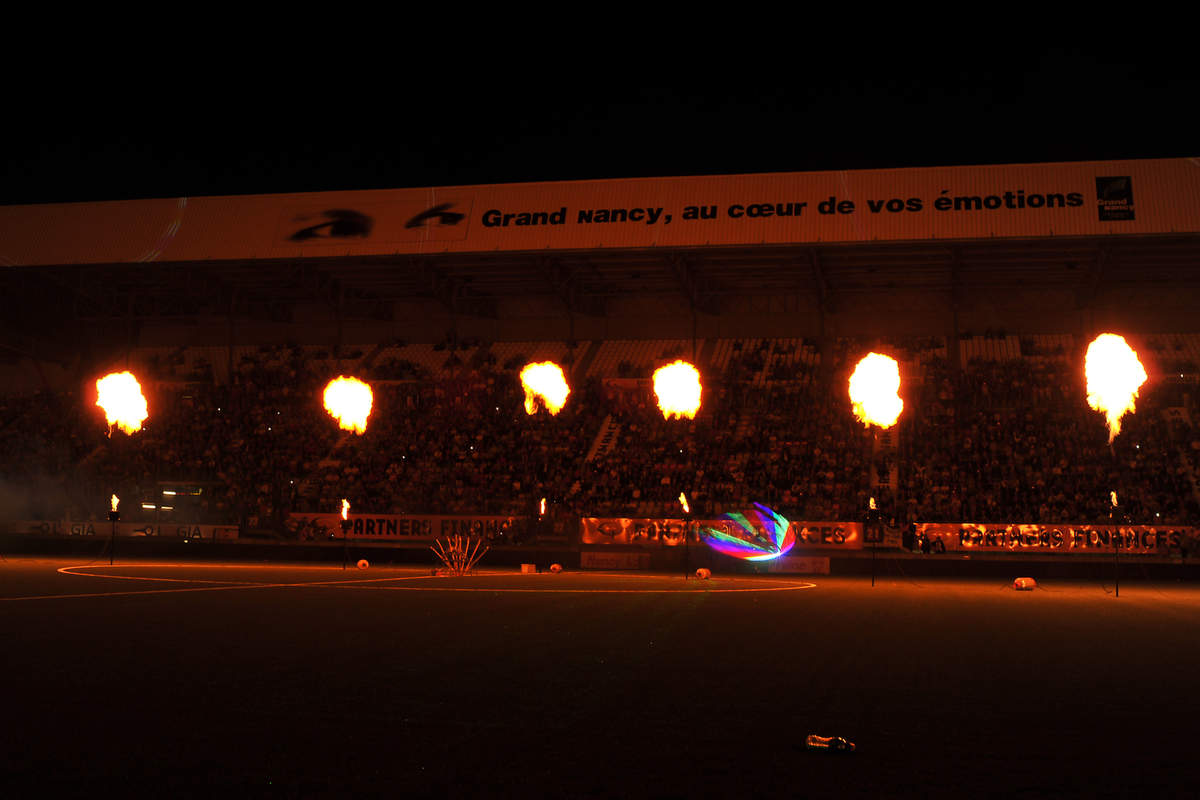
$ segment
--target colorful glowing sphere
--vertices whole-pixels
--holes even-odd
[[[369,566],[369,562],[365,559],[360,559],[357,563],[358,569],[363,570],[367,569]]]
[[[701,525],[700,536],[712,549],[726,555],[751,561],[764,561],[777,558],[790,550],[795,545],[795,536],[787,519],[765,505],[754,503],[754,509],[744,513],[732,512],[725,514],[715,526]]]

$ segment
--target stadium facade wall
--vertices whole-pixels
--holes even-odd
[[[0,264],[23,266],[171,261],[238,261],[411,254],[888,242],[1069,236],[1154,235],[1200,232],[1200,159],[1173,159],[585,181],[548,183],[85,203],[0,207]]]

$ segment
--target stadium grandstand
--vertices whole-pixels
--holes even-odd
[[[884,517],[889,546],[1096,552],[1114,525],[1136,532],[1125,544],[1150,557],[1185,559],[1200,521],[1200,160],[1157,160],[624,180],[0,207],[0,287],[14,301],[0,322],[2,525],[16,537],[104,535],[110,495],[122,498],[121,534],[309,542],[327,539],[343,497],[355,513],[354,537],[427,544],[442,520],[464,519],[499,545],[555,542],[576,549],[667,544],[685,492],[695,518],[710,518],[763,501],[801,527],[799,546],[822,552],[864,547],[862,521],[873,500]],[[1150,376],[1115,438],[1085,396],[1084,353],[1105,331],[1125,336]],[[853,415],[846,386],[857,361],[874,351],[898,361],[904,410],[894,428],[867,427]],[[121,369],[139,376],[150,417],[134,435],[110,431],[95,399],[95,379]],[[650,383],[656,368],[677,360],[692,362],[702,375],[702,405],[694,419],[663,418]],[[375,391],[370,424],[361,436],[340,431],[321,405],[321,388],[338,375],[358,376]],[[560,363],[573,390],[561,414],[526,413],[519,372],[526,363]]]

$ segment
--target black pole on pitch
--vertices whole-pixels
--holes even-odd
[[[348,535],[352,522],[348,519],[343,519],[341,523],[343,534],[343,570],[347,569],[348,553]]]
[[[115,543],[116,525],[120,517],[120,512],[113,510],[109,512],[109,519],[111,523],[110,557],[110,565],[114,564],[115,550]]]
[[[865,514],[863,528],[864,540],[871,542],[871,586],[875,587],[876,569],[876,549],[877,543],[882,537],[881,512],[871,507]]]
[[[690,513],[685,512],[683,521],[684,525],[683,535],[685,542],[685,561],[684,566],[685,580],[689,579],[690,561],[690,525],[689,523]]]
[[[1114,575],[1115,597],[1119,598],[1119,538],[1120,534],[1119,529],[1113,535],[1114,557]]]
[[[1123,537],[1121,531],[1121,525],[1125,518],[1123,514],[1118,513],[1116,504],[1114,504],[1110,513],[1110,518],[1114,525],[1114,530],[1110,535],[1113,548],[1114,560],[1114,596],[1119,598],[1119,549],[1122,543]]]

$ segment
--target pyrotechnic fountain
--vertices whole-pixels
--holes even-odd
[[[1147,379],[1147,374],[1136,353],[1121,336],[1107,333],[1099,336],[1090,344],[1085,356],[1085,371],[1087,383],[1087,400],[1090,407],[1105,415],[1108,428],[1110,446],[1121,429],[1121,418],[1126,413],[1133,413],[1140,388]]]
[[[323,393],[324,408],[331,417],[337,421],[340,429],[360,436],[365,433],[373,405],[373,392],[368,384],[354,377],[339,376],[327,384]],[[348,537],[352,524],[348,517],[350,505],[347,499],[343,498],[341,502],[341,526],[343,534],[343,569],[346,569],[348,561]]]
[[[540,407],[554,417],[563,409],[571,391],[561,366],[551,361],[527,363],[520,372],[520,379],[524,394],[524,408],[528,416],[535,416]],[[542,496],[538,504],[534,533],[535,537],[541,535],[547,509],[546,497]],[[548,464],[543,460],[542,471],[544,477],[548,469]]]
[[[104,410],[110,439],[114,426],[131,435],[141,430],[144,422],[148,417],[148,405],[142,392],[140,383],[130,371],[111,373],[96,381],[97,395],[96,405]],[[116,527],[120,517],[118,507],[120,498],[113,492],[110,501],[109,519],[111,523],[110,564],[114,563],[115,555]]]
[[[1122,336],[1105,332],[1093,340],[1086,351],[1084,367],[1086,379],[1087,402],[1092,409],[1104,414],[1109,432],[1108,442],[1111,456],[1116,459],[1113,442],[1121,430],[1121,418],[1127,413],[1134,413],[1138,393],[1148,376],[1136,353]],[[1119,510],[1116,490],[1111,490],[1110,495],[1111,510],[1110,514],[1115,530],[1110,535],[1114,556],[1114,595],[1119,598],[1119,551],[1122,545],[1121,523],[1125,521]]]
[[[849,380],[849,395],[856,418],[869,428],[875,426],[880,429],[886,429],[895,425],[904,407],[904,401],[898,396],[901,382],[898,363],[892,357],[872,352],[859,361]],[[872,495],[864,520],[864,536],[871,528],[872,534],[872,587],[875,582],[875,547],[881,536],[880,515]],[[873,449],[878,449],[878,432],[873,430]]]
[[[653,374],[653,385],[657,404],[665,419],[694,419],[699,410],[703,391],[699,373],[694,364],[681,360],[677,360],[657,369]],[[685,494],[681,491],[679,499],[685,515],[684,526],[684,570],[685,578],[689,575],[690,565],[690,534],[687,523],[690,510]]]
[[[444,565],[444,569],[447,574],[458,576],[462,576],[471,572],[488,549],[487,545],[482,545],[482,538],[474,539],[470,537],[459,535],[447,537],[446,541],[436,540],[430,549],[437,555]]]

